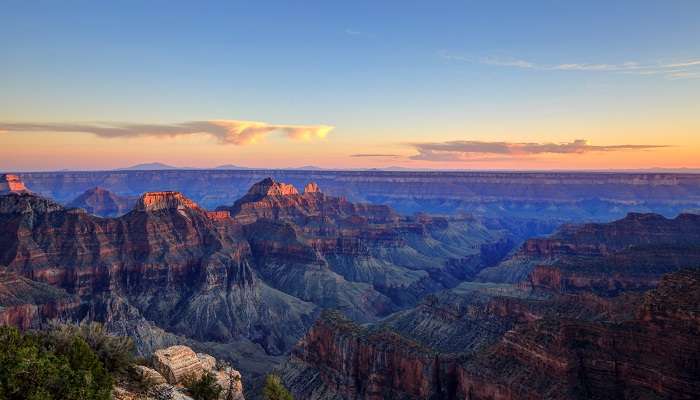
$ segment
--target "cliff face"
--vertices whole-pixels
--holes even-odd
[[[279,268],[300,256],[301,264],[316,263],[321,271],[326,269],[350,282],[356,282],[349,298],[321,302],[325,305],[346,310],[344,303],[361,301],[375,309],[368,315],[382,315],[398,308],[413,304],[426,293],[455,286],[459,281],[475,274],[484,267],[495,264],[511,249],[512,243],[504,233],[491,231],[472,218],[415,216],[401,217],[385,206],[349,202],[343,198],[325,195],[316,184],[310,183],[302,194],[270,179],[254,185],[249,192],[232,206],[219,208],[229,212],[234,220],[244,225],[260,270],[267,278],[289,288],[297,288],[296,295],[303,293],[318,297],[327,297],[335,283],[328,281],[322,285],[325,289],[309,287],[309,283],[324,281],[315,272],[304,269],[307,278],[299,277],[303,269]],[[368,308],[364,306],[356,317],[365,321]],[[284,235],[289,241],[279,240]],[[303,297],[315,302],[313,297]]]
[[[643,398],[690,399],[700,397],[700,366],[697,361],[700,356],[700,345],[697,340],[700,330],[700,321],[697,316],[700,287],[700,272],[696,270],[685,270],[665,277],[657,289],[647,293],[636,318],[619,323],[597,322],[548,318],[521,326],[505,335],[499,344],[469,360],[459,368],[458,394],[466,398],[477,399],[501,398],[510,399],[547,397],[555,399],[584,398],[596,399],[617,398]]]
[[[92,214],[103,217],[115,217],[120,216],[131,210],[134,206],[136,202],[136,197],[130,197],[120,196],[102,188],[96,187],[86,191],[66,205],[70,208],[81,208]]]
[[[64,318],[69,317],[78,311],[80,306],[80,300],[64,291],[45,284],[40,283],[3,270],[0,274],[0,325],[14,325],[22,329],[37,328],[47,320]]]
[[[593,291],[602,295],[613,295],[626,290],[645,290],[655,287],[662,275],[689,266],[700,266],[700,214],[681,214],[672,220],[656,214],[630,214],[623,219],[609,223],[600,224],[566,225],[549,237],[526,240],[517,253],[497,266],[480,272],[479,279],[483,281],[510,282],[527,282],[534,287],[562,292]]]
[[[677,272],[666,276],[658,287],[642,297],[634,295],[611,299],[577,295],[538,297],[508,285],[486,286],[456,289],[445,298],[431,300],[413,310],[399,313],[376,326],[360,327],[333,315],[323,315],[297,346],[281,371],[285,381],[297,396],[309,399],[363,398],[444,399],[658,399],[692,399],[700,395],[700,359],[698,299],[700,295],[700,269]]]
[[[134,210],[119,218],[113,219],[95,217],[79,210],[68,210],[48,200],[29,195],[0,196],[0,235],[3,245],[0,249],[0,262],[7,270],[33,280],[54,286],[80,298],[83,304],[74,317],[110,321],[125,318],[143,317],[170,331],[203,340],[227,340],[239,336],[251,338],[273,353],[281,352],[306,330],[315,311],[314,306],[273,289],[258,278],[251,266],[251,252],[240,227],[234,224],[222,224],[192,202],[176,193],[151,193],[143,195]]]
[[[379,399],[426,399],[442,392],[442,368],[446,368],[434,354],[415,343],[391,332],[385,331],[370,331],[355,324],[336,313],[325,312],[293,351],[290,363],[283,372],[285,380],[293,383],[291,388],[300,399],[326,398],[330,392],[332,398],[381,400]],[[325,385],[324,393],[315,392],[314,380]]]

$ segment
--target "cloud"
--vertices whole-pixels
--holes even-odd
[[[638,150],[645,150],[668,147],[663,145],[637,145],[631,144],[600,146],[588,144],[586,140],[575,140],[571,142],[559,143],[534,143],[524,142],[520,143],[504,142],[464,141],[431,142],[427,143],[414,143],[410,144],[419,152],[408,158],[415,160],[459,162],[468,161],[500,161],[517,157],[525,157],[540,154],[580,154],[594,152],[604,152]]]
[[[386,154],[366,153],[361,153],[359,154],[353,154],[349,156],[352,157],[401,157],[401,155],[395,154]]]
[[[486,65],[544,71],[577,71],[621,73],[644,75],[662,75],[670,79],[692,78],[697,77],[700,70],[700,59],[692,59],[683,61],[669,62],[643,63],[632,61],[614,64],[606,63],[568,63],[544,64],[522,59],[504,57],[468,57],[457,55],[444,51],[439,51],[439,56],[447,61],[475,63]]]
[[[293,140],[309,140],[325,138],[334,127],[325,125],[294,125],[274,124],[252,121],[228,120],[210,120],[206,121],[193,121],[170,124],[107,123],[18,123],[0,122],[0,131],[17,132],[47,132],[88,133],[105,138],[154,137],[173,137],[196,134],[204,134],[213,137],[221,144],[244,145],[256,143],[270,134],[276,133]]]
[[[346,35],[360,37],[370,38],[374,38],[375,36],[374,34],[368,33],[366,32],[353,29],[347,28],[344,32]]]

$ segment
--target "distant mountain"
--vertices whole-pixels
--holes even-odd
[[[157,162],[153,162],[151,163],[146,163],[138,164],[131,166],[123,168],[119,168],[118,170],[139,170],[143,171],[152,170],[168,170],[183,169],[178,167],[177,167]]]
[[[225,164],[213,168],[213,169],[220,170],[245,170],[250,169],[249,167],[237,166],[238,165],[229,164]]]
[[[137,198],[133,196],[120,196],[108,190],[99,187],[95,187],[88,190],[68,204],[68,207],[75,208],[81,208],[92,214],[104,217],[116,217],[124,214],[134,207]]]
[[[310,165],[306,165],[308,166],[303,166],[295,168],[291,168],[289,169],[298,170],[305,170],[316,171],[323,170],[325,169],[317,166]]]

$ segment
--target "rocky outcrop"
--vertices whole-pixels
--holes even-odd
[[[134,367],[135,372],[139,378],[148,382],[154,385],[158,385],[167,383],[166,379],[162,374],[155,370],[146,366],[142,365],[138,365]]]
[[[154,367],[169,383],[174,385],[183,383],[184,380],[190,378],[198,378],[206,371],[197,355],[192,349],[186,346],[173,346],[168,348],[155,351],[152,360]]]
[[[134,206],[136,202],[136,197],[130,197],[120,196],[102,188],[96,187],[90,189],[66,205],[72,208],[80,208],[85,210],[89,213],[103,217],[117,217],[122,215],[131,210]]]
[[[216,359],[210,355],[201,353],[197,354],[189,347],[181,345],[177,345],[155,351],[152,360],[154,367],[167,381],[170,385],[180,385],[184,383],[189,379],[199,379],[203,374],[208,373],[213,374],[219,385],[224,390],[220,398],[227,400],[244,400],[241,374],[237,371],[229,367],[218,368]]]
[[[0,174],[0,195],[4,194],[13,193],[29,193],[29,190],[25,186],[22,180],[18,175],[10,174]]]
[[[389,207],[357,203],[352,203],[343,198],[323,195],[315,184],[310,184],[311,191],[306,190],[301,195],[291,184],[277,182],[269,177],[251,186],[247,194],[238,200],[230,207],[219,207],[219,210],[228,210],[234,218],[242,223],[251,223],[258,219],[284,219],[299,223],[309,218],[322,218],[327,216],[331,218],[339,218],[355,216],[360,216],[371,221],[380,222],[393,221],[399,218]]]
[[[186,209],[194,209],[201,210],[197,204],[184,196],[181,193],[169,191],[163,192],[149,192],[142,195],[136,203],[134,209],[138,211],[150,211],[150,212],[162,210],[177,209],[181,210]]]
[[[321,192],[319,186],[314,182],[309,182],[304,188],[304,192],[305,194],[314,193],[319,193]]]

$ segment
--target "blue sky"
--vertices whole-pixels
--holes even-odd
[[[659,135],[674,146],[684,145],[699,128],[692,118],[699,110],[700,67],[691,63],[700,59],[700,1],[449,1],[400,1],[174,2],[170,1],[60,2],[13,1],[4,3],[0,21],[0,121],[22,122],[119,121],[137,123],[169,123],[219,119],[264,121],[275,124],[321,124],[336,127],[321,144],[336,157],[325,161],[329,166],[343,163],[342,147],[410,156],[406,143],[441,141],[571,142],[579,138],[602,144],[658,144]],[[310,150],[272,137],[260,151],[264,160],[286,157],[297,159]],[[251,149],[232,148],[221,157],[251,163]],[[9,145],[26,144],[28,134],[9,133],[0,139]],[[671,125],[673,132],[636,128]],[[61,134],[68,146],[83,136]],[[102,139],[106,147],[114,148],[116,139]],[[693,141],[685,156],[698,153]],[[171,162],[187,162],[184,152]],[[380,160],[394,165],[410,160]],[[283,146],[269,154],[267,147]]]

